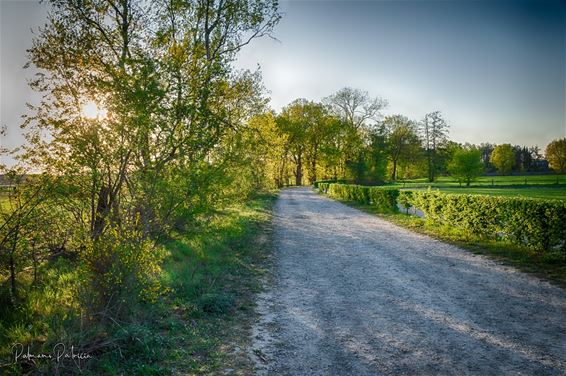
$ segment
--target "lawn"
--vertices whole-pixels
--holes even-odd
[[[560,175],[528,175],[506,176],[482,176],[476,179],[471,185],[473,187],[506,186],[539,186],[543,185],[547,186],[558,185],[566,185],[566,174]],[[398,182],[392,185],[408,188],[411,187],[453,187],[459,187],[460,183],[453,178],[448,176],[437,177],[437,180],[433,183],[429,183],[426,178],[412,179]]]
[[[555,199],[566,200],[566,175],[539,175],[517,176],[481,176],[468,187],[463,186],[451,177],[440,176],[434,183],[429,183],[426,178],[415,179],[403,181],[391,184],[391,186],[403,189],[425,189],[429,187],[448,193],[470,194],[526,197],[548,199]]]
[[[566,187],[554,188],[543,186],[545,187],[527,187],[507,188],[509,187],[501,188],[493,188],[473,187],[469,188],[449,187],[437,187],[441,192],[459,194],[469,194],[488,195],[514,197],[512,196],[548,199],[553,199],[566,200]]]

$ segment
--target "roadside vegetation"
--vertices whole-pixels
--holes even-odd
[[[553,140],[543,153],[537,146],[456,143],[449,138],[449,123],[441,112],[433,108],[416,120],[401,114],[382,115],[389,102],[358,88],[344,87],[317,102],[300,97],[277,112],[271,109],[260,71],[237,70],[234,66],[240,51],[257,38],[272,36],[281,14],[276,0],[183,1],[107,0],[72,1],[48,0],[48,23],[35,33],[27,64],[38,71],[29,84],[42,98],[38,106],[30,106],[22,124],[11,124],[9,129],[23,129],[27,143],[9,152],[16,164],[0,167],[0,367],[10,373],[172,374],[215,373],[233,363],[227,357],[231,342],[246,338],[246,322],[252,314],[251,293],[257,289],[261,262],[266,252],[264,233],[273,196],[265,193],[286,186],[312,184],[322,179],[385,187],[369,191],[355,189],[356,200],[378,203],[378,210],[395,212],[399,189],[433,188],[494,193],[511,196],[515,183],[526,196],[564,199],[565,140]],[[531,249],[528,263],[563,265],[558,257],[545,258]],[[22,356],[51,353],[58,343],[66,349],[60,361]],[[418,223],[419,219],[392,214],[395,220]],[[244,354],[236,370],[248,371]]]
[[[547,200],[528,198],[459,194],[451,194],[433,190],[402,190],[392,187],[368,187],[356,185],[329,183],[317,183],[319,191],[365,211],[375,214],[402,226],[452,243],[477,253],[486,254],[552,281],[566,287],[566,202],[562,200]]]
[[[224,325],[250,306],[249,295],[255,288],[253,276],[265,247],[256,247],[255,237],[261,235],[258,224],[266,222],[271,196],[257,196],[276,187],[262,161],[264,154],[252,118],[267,112],[267,100],[259,71],[239,71],[232,67],[239,51],[256,38],[270,35],[281,16],[276,1],[197,2],[120,0],[48,1],[49,13],[46,26],[36,32],[27,63],[39,72],[29,83],[41,96],[41,104],[30,108],[22,126],[27,142],[11,152],[17,163],[12,166],[0,166],[1,201],[0,224],[0,374],[119,374],[214,373],[224,362],[225,346],[243,320]]]
[[[31,351],[49,353],[57,343],[83,345],[76,349],[92,357],[74,361],[26,360],[4,364],[3,373],[17,375],[27,372],[98,375],[103,374],[142,374],[146,375],[191,374],[214,374],[231,367],[245,373],[251,371],[252,367],[244,351],[250,335],[249,331],[253,308],[253,294],[261,288],[259,281],[264,269],[269,250],[271,207],[276,195],[268,193],[251,198],[247,203],[231,205],[196,223],[190,231],[173,232],[163,242],[163,265],[158,277],[163,287],[155,302],[140,302],[127,320],[121,319],[110,325],[83,326],[81,314],[75,308],[81,304],[73,290],[82,283],[73,260],[61,258],[42,265],[40,273],[42,277],[28,293],[25,305],[20,305],[15,313],[8,305],[3,304],[0,310],[2,318],[2,335],[0,339],[0,358],[7,360],[14,357],[12,343],[33,346]]]

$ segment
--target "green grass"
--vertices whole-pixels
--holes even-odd
[[[26,305],[15,310],[7,310],[8,304],[0,304],[0,374],[17,375],[31,371],[21,364],[11,364],[11,345],[17,342],[31,345],[32,352],[50,352],[54,344],[61,341],[83,349],[96,348],[88,353],[94,358],[81,364],[81,369],[69,362],[59,370],[62,374],[119,375],[218,374],[222,367],[236,369],[245,374],[251,373],[253,367],[245,355],[234,355],[234,347],[244,348],[249,339],[253,309],[253,294],[261,289],[260,280],[270,247],[269,235],[272,203],[276,200],[274,194],[263,194],[244,204],[239,204],[205,218],[188,231],[178,232],[163,244],[168,255],[163,265],[161,277],[164,288],[157,302],[141,304],[126,322],[115,322],[109,326],[96,326],[83,329],[74,292],[79,279],[75,262],[63,259],[45,265],[44,277],[38,286],[30,290]],[[55,374],[54,362],[38,361],[36,373]],[[10,296],[0,296],[0,303],[5,300]],[[30,281],[21,281],[29,285]]]
[[[525,197],[547,199],[555,199],[566,200],[566,187],[562,188],[536,187],[512,188],[456,188],[450,187],[437,188],[441,191],[446,193],[465,194],[492,195],[494,196]]]
[[[478,177],[475,181],[471,183],[471,187],[511,186],[538,186],[543,185],[550,186],[557,185],[562,186],[566,185],[566,174],[553,174],[549,175],[528,175],[506,176],[484,176]],[[439,176],[434,183],[429,183],[427,178],[411,179],[391,184],[395,186],[410,188],[414,187],[419,188],[431,186],[432,187],[459,187],[460,183],[453,178],[448,176]]]
[[[470,187],[462,186],[451,177],[439,176],[435,182],[429,183],[426,178],[414,179],[389,184],[390,186],[397,187],[401,189],[427,189],[428,187],[448,193],[474,194],[504,196],[529,197],[533,198],[554,199],[566,200],[566,175],[530,175],[528,176],[482,176],[472,183]]]
[[[482,254],[501,262],[511,265],[523,271],[534,274],[555,284],[566,287],[566,257],[557,253],[541,254],[523,247],[517,246],[506,241],[486,239],[474,236],[452,226],[440,226],[432,224],[424,219],[402,213],[388,214],[379,213],[376,207],[369,205],[362,205],[355,202],[340,200],[339,201],[368,213],[373,214],[407,229],[430,236],[468,250],[476,254]]]

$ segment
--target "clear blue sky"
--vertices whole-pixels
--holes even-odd
[[[241,53],[237,67],[255,69],[258,63],[263,71],[264,84],[271,91],[272,107],[277,110],[298,97],[318,100],[345,86],[361,88],[388,100],[390,104],[385,113],[400,113],[418,120],[427,112],[441,109],[451,126],[451,138],[457,142],[486,142],[544,146],[553,139],[566,136],[566,2],[546,0],[530,1],[423,1],[282,1],[281,7],[285,15],[275,31],[276,41],[267,38],[254,42]],[[26,87],[26,80],[34,71],[21,69],[26,60],[25,50],[31,45],[31,29],[45,23],[45,6],[35,1],[0,1],[0,124],[8,126],[8,137],[3,137],[2,145],[12,147],[22,142],[19,125],[27,101],[35,102],[38,98]]]

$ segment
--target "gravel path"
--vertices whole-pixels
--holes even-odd
[[[259,297],[258,307],[261,319],[253,328],[253,355],[258,375],[566,375],[566,291],[530,276],[458,248],[406,230],[375,217],[316,194],[309,187],[282,190],[275,208],[273,273],[267,291]]]

